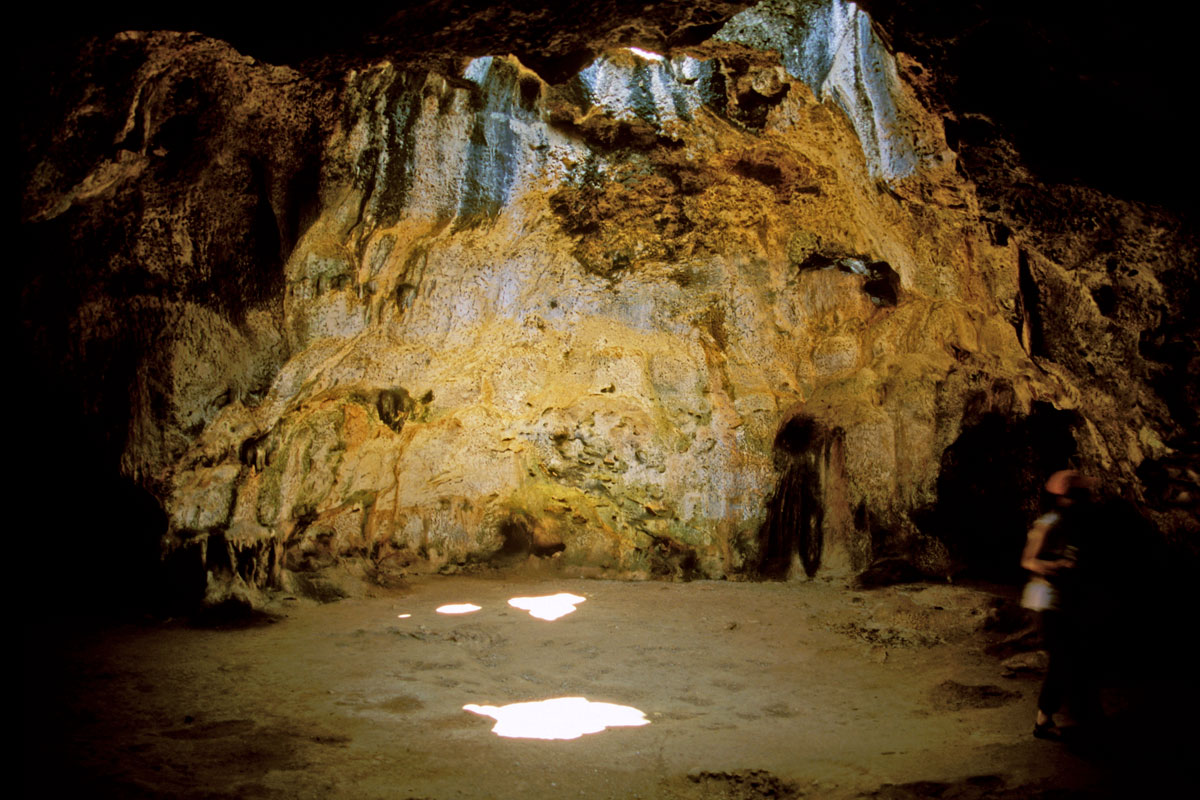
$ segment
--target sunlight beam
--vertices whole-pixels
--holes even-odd
[[[609,727],[634,727],[650,724],[644,713],[633,707],[601,702],[593,702],[581,697],[562,697],[539,701],[516,703],[503,706],[469,704],[462,706],[465,711],[496,719],[492,731],[501,737],[552,740],[566,740],[577,739],[583,735],[600,732]]]
[[[641,58],[650,61],[662,61],[666,58],[663,55],[635,47],[629,47],[628,50]]]
[[[450,604],[441,606],[436,609],[436,613],[447,614],[466,614],[481,610],[480,606],[468,603],[463,604]]]
[[[584,602],[586,598],[568,593],[559,593],[554,595],[527,597],[516,597],[509,600],[508,605],[526,611],[533,617],[549,621],[555,620],[576,610],[575,605]]]

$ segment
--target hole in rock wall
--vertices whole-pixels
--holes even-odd
[[[803,255],[795,263],[797,270],[802,271],[832,269],[865,277],[862,289],[876,306],[895,307],[900,299],[901,281],[899,273],[886,261],[872,260],[866,255],[849,255],[843,250],[834,246],[829,246],[810,234],[798,234],[793,239],[793,244],[798,252],[792,255]]]
[[[540,97],[542,84],[538,79],[531,75],[523,75],[519,80],[518,84],[520,103],[521,108],[526,111],[533,111],[537,101]]]
[[[1017,303],[1017,317],[1015,324],[1019,340],[1029,354],[1041,357],[1045,356],[1043,324],[1040,309],[1040,293],[1029,263],[1029,255],[1022,249],[1019,254],[1019,277]]]
[[[699,569],[699,563],[695,552],[689,545],[677,541],[665,535],[652,536],[653,541],[646,551],[652,575],[663,578],[688,581],[696,577]]]
[[[204,558],[207,571],[212,573],[217,578],[229,578],[234,572],[234,564],[226,539],[222,534],[214,533],[208,537],[204,551]]]
[[[529,555],[540,557],[548,557],[565,550],[565,545],[560,536],[550,530],[545,522],[526,514],[515,514],[502,522],[498,530],[503,540],[503,544],[493,557],[496,562],[517,561]]]
[[[268,433],[263,434],[249,437],[243,441],[239,448],[239,459],[242,464],[260,472],[268,463]]]
[[[1115,288],[1110,285],[1104,285],[1092,291],[1092,296],[1101,314],[1107,317],[1112,317],[1116,309],[1118,297]]]
[[[900,282],[900,275],[885,261],[875,261],[867,265],[869,277],[863,284],[863,290],[877,306],[896,306],[899,298]]]
[[[400,432],[413,408],[414,404],[407,391],[402,388],[380,390],[375,406],[381,421],[396,432]]]
[[[948,545],[951,555],[962,569],[962,576],[1016,583],[1025,577],[1019,563],[1027,529],[1043,508],[1042,484],[1053,471],[1070,467],[1077,450],[1073,432],[1079,418],[1075,412],[1058,410],[1046,403],[1034,403],[1030,415],[1011,413],[1011,387],[998,380],[988,391],[980,390],[968,399],[960,435],[943,453],[937,485],[937,504],[931,516],[917,522]]]
[[[991,240],[996,247],[1006,247],[1013,233],[1011,229],[1006,225],[1002,223],[994,221],[988,221],[988,228]]]
[[[811,417],[799,413],[789,419],[778,431],[774,443],[775,464],[780,476],[774,492],[768,502],[767,517],[759,532],[760,552],[759,571],[764,577],[781,579],[787,576],[797,558],[806,575],[813,577],[820,567],[824,548],[822,490],[822,467],[829,457],[832,443],[842,434],[839,429],[830,430]]]
[[[497,553],[497,557],[518,557],[531,551],[532,537],[528,525],[522,520],[510,518],[502,523],[499,528],[499,532],[503,539],[503,545]]]

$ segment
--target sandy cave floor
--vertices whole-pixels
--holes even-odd
[[[274,603],[275,623],[231,629],[200,629],[172,621],[72,630],[69,619],[26,652],[25,780],[29,797],[71,788],[99,797],[565,798],[954,797],[1094,796],[1121,794],[1111,758],[1080,755],[1030,736],[1038,678],[1004,678],[998,659],[983,652],[999,636],[982,628],[996,595],[980,588],[925,584],[855,592],[840,583],[626,582],[508,576],[419,578],[402,590],[327,604],[282,597]],[[645,713],[651,725],[610,729],[569,741],[504,739],[491,732],[493,720],[461,710],[468,703],[499,705],[569,695],[634,706]],[[586,597],[575,613],[548,623],[507,605],[508,598],[562,591]],[[436,614],[439,605],[467,601],[483,608],[463,617]]]

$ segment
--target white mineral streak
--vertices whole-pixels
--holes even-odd
[[[680,122],[690,121],[695,112],[709,99],[709,80],[713,70],[712,64],[686,55],[678,56],[669,60],[631,59],[619,53],[615,56],[601,56],[579,73],[579,79],[588,91],[591,102],[615,119],[641,119],[666,132],[673,131]]]
[[[778,52],[788,73],[802,81],[822,100],[831,99],[846,112],[856,131],[873,174],[892,180],[911,175],[920,163],[915,142],[901,111],[906,102],[894,59],[874,32],[869,15],[847,0],[766,0],[734,16],[713,38]]]
[[[414,177],[406,208],[411,216],[450,216],[483,212],[493,216],[513,199],[537,184],[559,182],[565,177],[564,163],[584,156],[584,148],[542,122],[537,111],[524,108],[519,101],[518,68],[509,62],[488,56],[470,61],[463,76],[478,87],[478,93],[454,88],[451,107],[439,106],[440,98],[425,100],[414,128],[413,140],[432,143],[436,146],[415,148],[411,173]],[[482,107],[472,111],[470,103],[482,101]],[[524,76],[527,80],[538,81],[531,73]]]

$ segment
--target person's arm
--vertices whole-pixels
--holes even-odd
[[[1021,566],[1028,571],[1040,576],[1047,577],[1057,574],[1060,570],[1070,568],[1074,563],[1067,559],[1044,560],[1037,558],[1044,544],[1047,533],[1051,524],[1043,519],[1038,520],[1030,530],[1027,536],[1027,541],[1021,557]]]

